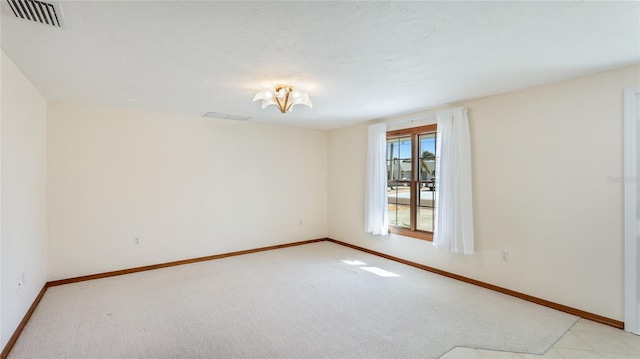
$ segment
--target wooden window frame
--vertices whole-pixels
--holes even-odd
[[[398,226],[389,225],[389,232],[392,233],[423,240],[433,241],[433,233],[417,229],[417,198],[416,191],[419,181],[418,177],[420,172],[419,169],[419,146],[419,135],[427,133],[437,133],[437,124],[428,125],[403,129],[398,130],[388,131],[386,136],[387,140],[402,137],[411,137],[412,171],[410,182],[410,213],[411,219],[410,228]]]

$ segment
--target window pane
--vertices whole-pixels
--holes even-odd
[[[423,182],[419,191],[418,192],[419,198],[418,196],[417,221],[417,229],[430,232],[433,232],[434,214],[434,198],[435,192],[425,185],[428,184]]]
[[[410,227],[410,183],[406,182],[397,182],[392,184],[388,191],[388,208],[389,224],[393,226],[397,226]]]
[[[389,225],[396,226],[398,222],[397,217],[397,206],[398,202],[397,193],[397,186],[390,185],[387,196],[388,196],[388,215]]]
[[[436,151],[436,134],[433,133],[419,135],[420,175],[419,180],[421,181],[419,186],[420,190],[418,191],[417,226],[418,230],[433,232],[434,216],[435,163]]]
[[[389,187],[394,187],[398,185],[398,181],[407,181],[411,180],[411,137],[402,137],[387,140],[387,163]]]
[[[435,174],[435,167],[436,145],[436,133],[430,133],[428,134],[424,134],[419,136],[419,140],[420,170],[419,180],[424,181],[433,181]]]
[[[387,140],[388,197],[389,206],[388,210],[389,218],[389,225],[410,228],[411,228],[411,212],[410,208],[411,198],[412,160],[412,142],[411,135]]]
[[[395,205],[389,204],[389,225],[394,226],[410,228],[410,205]]]

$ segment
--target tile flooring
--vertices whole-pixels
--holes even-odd
[[[605,358],[610,359],[640,359],[640,336],[636,335],[585,319],[580,319],[565,335],[558,340],[548,352],[543,355],[536,355],[496,351],[459,347],[453,349],[440,358],[443,359],[481,359],[485,358],[506,359],[532,359],[536,358],[573,359]]]

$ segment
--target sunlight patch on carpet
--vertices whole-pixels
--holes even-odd
[[[377,267],[359,267],[364,270],[382,277],[400,277],[400,275],[387,271]]]
[[[361,265],[366,265],[366,263],[356,260],[343,260],[341,261],[347,264],[356,266]]]

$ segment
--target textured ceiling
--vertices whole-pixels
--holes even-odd
[[[462,100],[505,92],[629,65],[640,62],[640,2],[293,2],[93,1],[62,1],[61,5],[67,27],[61,30],[17,19],[4,8],[1,19],[1,47],[41,92],[47,98],[201,116],[209,111],[254,117],[248,121],[277,123],[327,129],[413,111]],[[284,116],[273,107],[262,110],[259,102],[252,102],[254,92],[284,82],[310,94],[315,108],[298,107]]]

